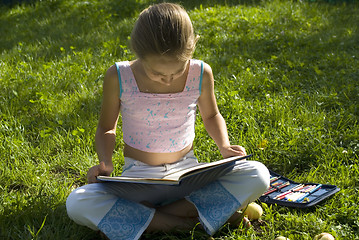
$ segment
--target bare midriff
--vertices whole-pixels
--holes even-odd
[[[188,146],[181,150],[177,152],[165,153],[159,153],[145,152],[132,147],[126,144],[125,143],[124,150],[124,155],[125,157],[129,157],[147,164],[150,165],[159,165],[173,163],[177,161],[183,157],[191,150],[192,150],[192,144],[189,144]]]

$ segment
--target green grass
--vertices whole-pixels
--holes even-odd
[[[358,164],[359,146],[358,122],[359,112],[359,31],[359,3],[354,1],[209,1],[182,1],[193,21],[196,32],[201,36],[194,56],[212,65],[216,81],[216,91],[219,107],[227,122],[232,143],[240,144],[271,169],[296,181],[338,185],[341,191],[316,207],[304,210],[264,205],[264,225],[245,232],[225,227],[215,235],[214,239],[273,239],[280,234],[293,239],[310,239],[322,232],[330,232],[338,239],[359,239],[359,168]],[[85,184],[87,169],[98,162],[94,148],[94,138],[101,100],[102,80],[106,69],[116,61],[135,58],[128,48],[128,38],[137,14],[152,1],[91,1],[56,0],[52,1],[33,1],[0,7],[0,132],[0,239],[97,239],[96,233],[69,220],[65,208],[66,197],[75,187]],[[198,118],[196,146],[196,154],[202,162],[219,158],[219,152]],[[198,231],[189,233],[145,235],[144,239],[206,239],[206,235]],[[121,132],[119,128],[115,153],[115,173],[120,173],[123,161]]]

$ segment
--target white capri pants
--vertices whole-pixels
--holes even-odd
[[[238,209],[242,208],[262,195],[268,189],[270,176],[268,169],[260,162],[254,161],[238,160],[228,169],[221,169],[203,174],[195,175],[182,181],[180,185],[166,185],[108,182],[90,184],[75,189],[68,197],[66,204],[68,216],[77,223],[102,232],[112,240],[138,240],[150,223],[155,212],[155,208],[145,206],[140,202],[148,202],[156,206],[164,205],[183,198],[194,204],[198,212],[200,222],[208,234],[213,235]],[[125,164],[122,176],[160,178],[172,172],[199,164],[192,151],[176,163],[153,166],[125,157]]]

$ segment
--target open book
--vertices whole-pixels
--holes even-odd
[[[141,178],[133,177],[117,176],[113,177],[107,176],[98,176],[97,179],[101,181],[121,182],[134,183],[156,184],[167,185],[179,185],[182,180],[189,177],[207,172],[213,171],[214,174],[218,169],[219,171],[223,170],[224,171],[234,165],[234,161],[243,160],[251,156],[250,154],[245,156],[237,156],[224,159],[208,163],[199,163],[198,165],[184,169],[179,170],[175,172],[171,172],[170,174],[166,175],[162,178]]]

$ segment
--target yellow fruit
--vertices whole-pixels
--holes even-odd
[[[283,236],[278,236],[278,237],[274,239],[276,240],[290,240],[290,239]]]
[[[247,215],[250,220],[255,220],[259,219],[262,215],[263,214],[263,210],[261,206],[253,202],[247,206],[247,207],[244,212],[244,215]]]
[[[322,233],[320,234],[315,236],[314,239],[315,240],[335,240],[335,239],[331,234],[327,233]]]

